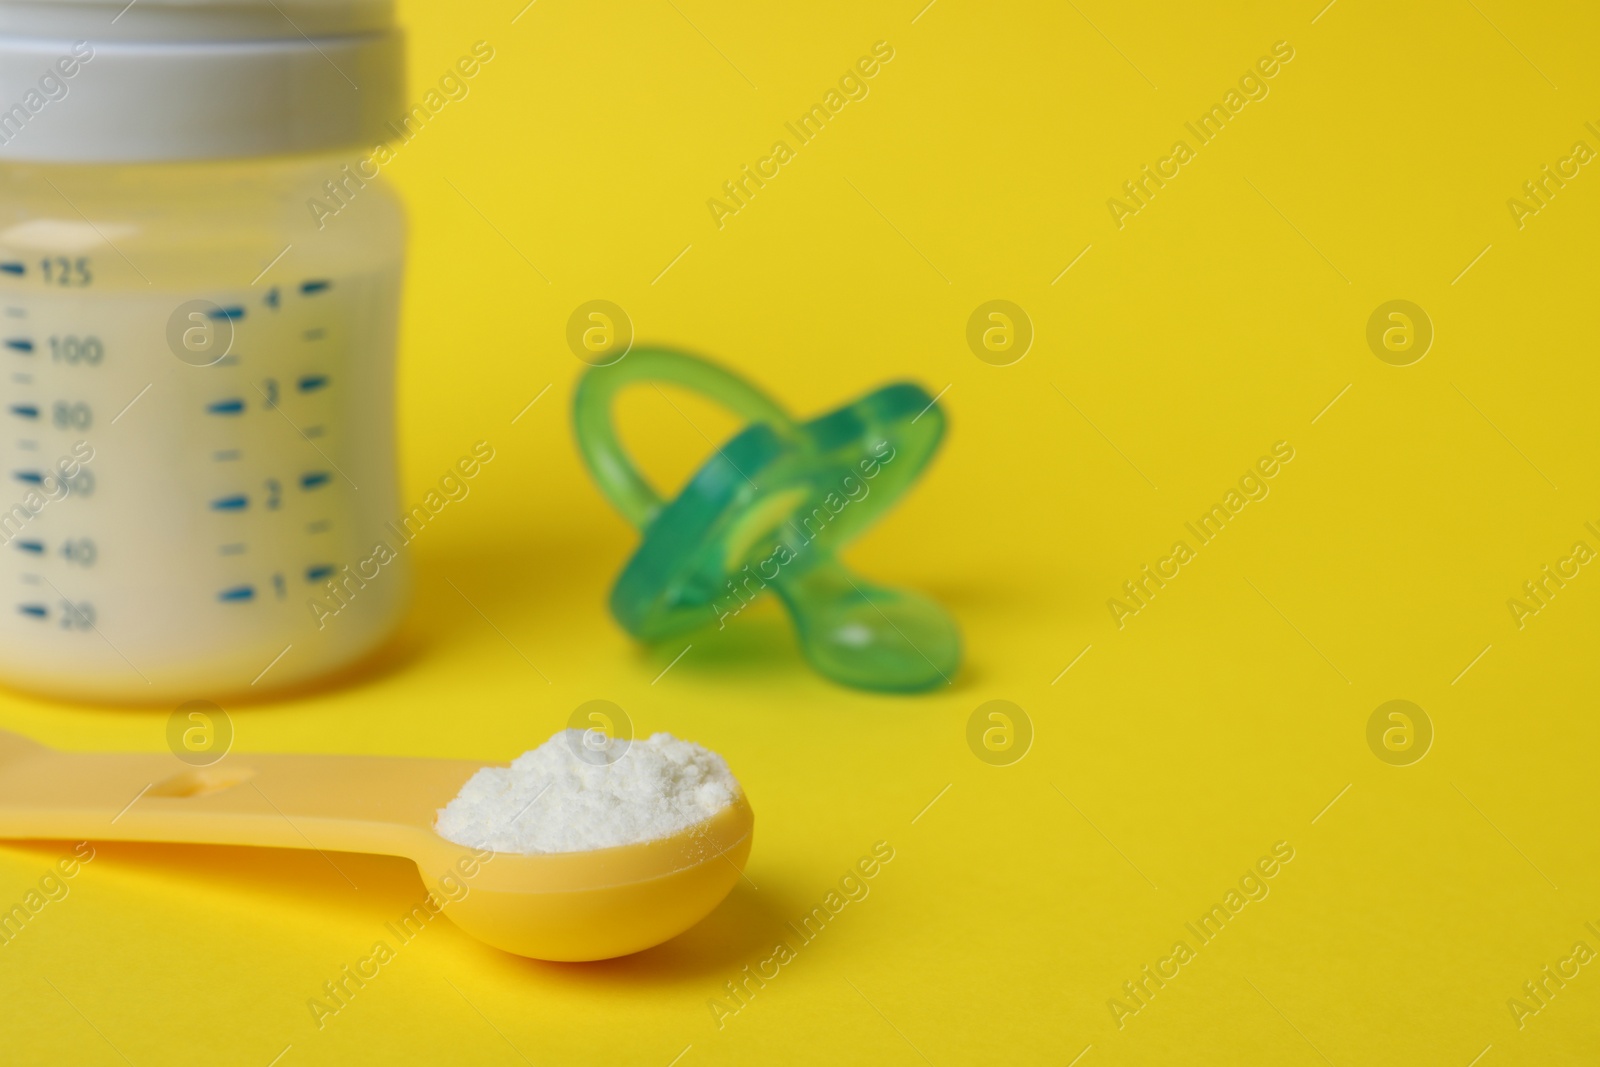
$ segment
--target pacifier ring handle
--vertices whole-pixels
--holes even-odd
[[[795,430],[793,420],[778,403],[750,383],[715,364],[690,355],[666,349],[634,349],[616,364],[592,368],[580,381],[574,397],[575,432],[583,458],[607,499],[638,529],[646,528],[665,505],[660,496],[641,474],[617,438],[613,414],[613,397],[625,386],[642,382],[674,384],[705,395],[753,422],[767,423],[785,437]]]

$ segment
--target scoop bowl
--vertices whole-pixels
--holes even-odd
[[[453,871],[460,888],[441,893],[444,914],[473,937],[514,954],[550,961],[588,961],[622,956],[658,945],[689,929],[716,908],[741,877],[752,843],[753,813],[742,795],[709,819],[672,836],[647,842],[582,852],[539,854],[476,852],[432,834],[422,856],[413,856],[426,882],[432,872]]]

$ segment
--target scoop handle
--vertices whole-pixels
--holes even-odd
[[[0,731],[0,839],[76,839],[258,846],[374,853],[421,859],[436,851],[439,840],[432,830],[435,814],[483,764],[471,761],[359,756],[230,754],[210,766],[191,766],[168,753],[73,753],[57,751]]]

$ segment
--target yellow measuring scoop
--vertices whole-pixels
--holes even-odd
[[[434,831],[435,815],[483,765],[472,761],[338,755],[229,755],[225,764],[174,771],[173,758],[165,754],[60,752],[0,730],[0,839],[64,839],[252,846],[379,854],[411,859],[429,884],[447,876],[465,888],[436,901],[447,916],[473,937],[512,953],[548,961],[588,961],[625,955],[662,943],[693,926],[721,902],[741,875],[752,841],[753,814],[743,795],[709,819],[668,838],[593,851],[528,855],[477,850],[447,841]]]

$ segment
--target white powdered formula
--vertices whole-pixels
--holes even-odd
[[[514,760],[509,767],[486,767],[475,774],[437,817],[436,832],[450,842],[507,853],[562,853],[606,848],[668,837],[709,818],[737,798],[741,788],[720,756],[696,744],[661,733],[644,740],[614,743],[600,754],[585,745],[585,731],[568,729]]]

